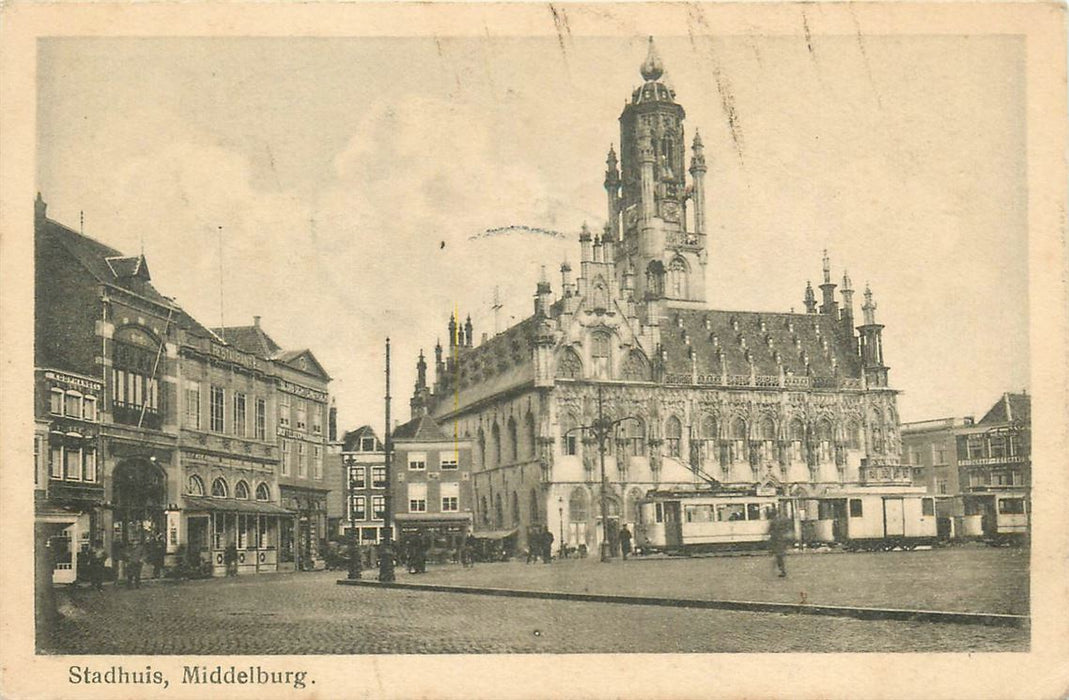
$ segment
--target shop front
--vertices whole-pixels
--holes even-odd
[[[428,560],[438,563],[453,560],[458,552],[462,543],[472,528],[472,520],[470,514],[460,513],[454,515],[438,514],[419,514],[407,513],[395,515],[399,543],[404,547],[407,542],[417,539],[422,542],[428,553]]]
[[[210,562],[212,576],[225,576],[227,572],[227,550],[232,547],[236,550],[236,568],[238,576],[285,570],[286,548],[292,546],[295,512],[270,503],[214,499],[209,497],[185,496],[183,500],[185,521],[185,546],[180,549],[195,567]]]

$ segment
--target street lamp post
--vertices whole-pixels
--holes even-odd
[[[567,550],[565,539],[563,515],[563,496],[558,496],[560,532],[560,550],[562,559]]]
[[[383,531],[380,550],[379,563],[379,582],[395,582],[392,540],[391,509],[392,489],[391,461],[392,457],[392,436],[390,412],[390,341],[387,337],[385,349],[385,379],[386,377],[384,452],[385,472],[383,524]]]
[[[348,579],[357,580],[361,578],[362,565],[356,530],[355,513],[353,509],[352,469],[356,460],[351,456],[344,456],[343,461],[343,476],[346,486],[346,507],[349,513],[349,529],[348,544],[349,556]]]
[[[578,426],[567,431],[564,436],[573,431],[587,431],[591,433],[597,442],[598,448],[601,484],[600,499],[600,506],[603,534],[600,549],[600,562],[609,562],[609,545],[610,533],[607,515],[607,481],[605,467],[605,442],[615,431],[616,427],[628,420],[639,420],[633,416],[627,416],[613,420],[605,418],[603,410],[603,388],[600,382],[597,386],[598,416],[590,426]]]

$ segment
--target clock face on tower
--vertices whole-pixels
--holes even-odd
[[[679,206],[677,202],[670,200],[662,202],[661,209],[662,218],[666,221],[677,222],[679,218]]]

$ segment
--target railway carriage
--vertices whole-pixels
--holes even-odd
[[[961,539],[970,539],[981,540],[993,545],[1024,544],[1028,539],[1030,512],[1030,504],[1025,494],[1019,490],[995,490],[997,491],[974,492],[961,495],[963,514],[958,524],[957,536]]]
[[[802,540],[808,545],[837,544],[852,550],[889,550],[898,547],[910,549],[920,545],[936,544],[939,540],[939,534],[934,497],[921,492],[883,491],[861,488],[854,490],[801,499]]]

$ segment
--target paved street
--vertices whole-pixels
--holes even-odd
[[[50,652],[89,654],[264,654],[681,652],[1027,651],[1028,630],[967,625],[874,621],[777,614],[665,608],[582,602],[485,597],[476,595],[338,586],[339,572],[315,572],[149,585],[134,591],[112,586],[100,593],[84,589],[58,591],[57,597],[66,615]],[[1028,554],[1002,550],[962,550],[946,552],[882,553],[864,567],[867,555],[810,555],[791,557],[792,578],[782,581],[772,578],[766,557],[744,557],[599,563],[592,560],[527,565],[516,563],[478,565],[473,572],[446,566],[417,577],[399,571],[399,581],[480,579],[494,586],[507,579],[537,586],[553,580],[563,587],[588,577],[590,591],[604,592],[608,581],[648,593],[650,581],[677,591],[705,581],[705,596],[740,598],[745,590],[768,597],[780,583],[783,599],[791,599],[801,582],[843,567],[855,567],[855,574],[813,589],[822,602],[896,603],[883,597],[894,592],[898,608],[920,599],[927,608],[957,590],[957,596],[984,596],[985,607],[1014,612],[1028,609],[1021,599],[1028,577],[1008,574],[995,565]],[[895,582],[866,598],[858,592],[885,575],[895,576]],[[938,555],[968,571],[942,568],[923,574]],[[960,575],[973,582],[987,575],[988,584],[962,590]],[[736,573],[732,587],[720,591],[730,572]],[[947,576],[950,585],[932,585]],[[973,609],[972,602],[957,609]]]

